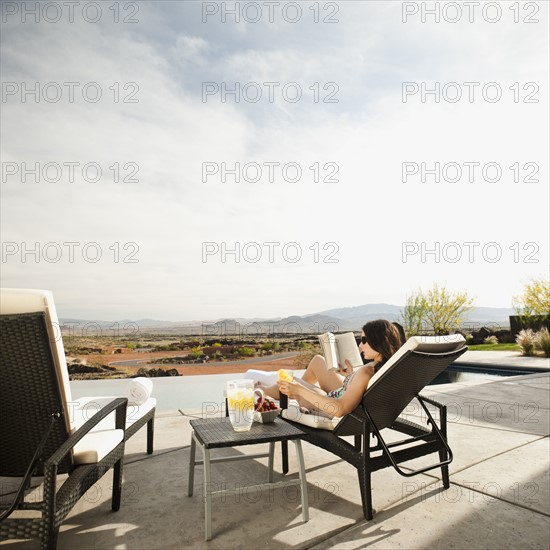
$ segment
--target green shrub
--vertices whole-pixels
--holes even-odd
[[[523,355],[528,356],[534,356],[535,339],[535,335],[532,329],[522,329],[516,339],[517,344],[521,347]]]
[[[534,340],[535,348],[542,351],[546,357],[550,357],[550,331],[545,327],[535,334]]]
[[[239,348],[236,350],[238,354],[244,357],[249,357],[254,356],[255,352],[255,350],[251,348],[247,347],[241,347],[243,348]]]
[[[201,358],[204,354],[202,349],[200,345],[192,348],[190,353],[189,354],[190,357],[194,360]]]
[[[484,344],[498,344],[498,340],[497,336],[493,335],[489,336],[484,339]]]

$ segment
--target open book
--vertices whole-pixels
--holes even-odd
[[[345,361],[348,360],[354,368],[364,365],[353,333],[351,332],[337,335],[328,332],[318,336],[321,348],[327,364],[328,371],[339,371],[338,363],[345,369]]]

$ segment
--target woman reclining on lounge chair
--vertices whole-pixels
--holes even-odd
[[[280,398],[279,392],[284,394],[293,399],[297,400],[300,406],[322,412],[327,415],[341,417],[353,411],[360,402],[371,378],[400,347],[401,343],[399,332],[395,326],[386,320],[377,320],[366,323],[363,327],[359,349],[366,360],[371,360],[367,364],[354,371],[351,364],[346,360],[345,366],[339,365],[339,373],[329,371],[323,356],[317,355],[312,359],[301,379],[295,378],[293,382],[280,381],[275,385],[263,388],[266,394],[276,399]]]

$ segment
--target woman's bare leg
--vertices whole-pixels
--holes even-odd
[[[295,378],[296,382],[300,383],[309,388],[322,394],[342,387],[343,377],[337,373],[328,371],[324,357],[320,355],[316,355],[311,360],[302,378]],[[259,385],[267,396],[271,397],[278,400],[280,399],[278,384],[268,386]],[[314,384],[318,383],[319,387]]]
[[[312,384],[318,383],[321,389],[327,393],[341,387],[343,380],[342,376],[335,372],[331,372],[327,370],[327,366],[324,357],[320,355],[316,355],[311,360],[302,378],[303,381]]]
[[[259,387],[264,391],[266,395],[275,399],[278,400],[280,399],[280,393],[277,384],[270,386],[264,386],[260,385]],[[323,395],[326,395],[326,392],[319,387],[310,383],[306,382],[302,379],[298,378],[294,378],[295,382],[307,387],[313,391],[315,391]]]

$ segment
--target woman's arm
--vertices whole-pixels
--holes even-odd
[[[364,367],[357,371],[343,395],[338,399],[332,398],[315,392],[304,386],[294,382],[278,382],[280,392],[285,394],[292,399],[296,399],[300,405],[310,408],[315,408],[331,416],[341,417],[353,411],[360,402],[370,380],[374,373],[373,367]]]

